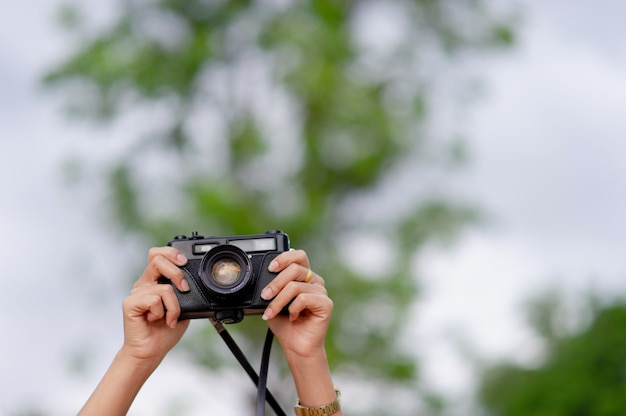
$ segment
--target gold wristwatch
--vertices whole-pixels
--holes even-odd
[[[341,410],[341,407],[339,399],[340,397],[340,392],[338,388],[334,388],[337,396],[333,402],[322,406],[314,407],[309,407],[303,406],[298,402],[294,408],[296,416],[329,416]]]

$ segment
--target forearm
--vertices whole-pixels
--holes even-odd
[[[121,416],[126,415],[133,401],[140,389],[151,374],[159,364],[159,360],[139,360],[129,355],[122,349],[116,356],[99,384],[79,413],[78,416],[98,416],[102,415],[111,416]]]
[[[337,398],[337,396],[325,352],[323,349],[314,355],[305,357],[298,356],[294,354],[286,353],[286,357],[293,376],[300,404],[304,406],[311,407],[322,406],[332,402]],[[338,416],[343,415],[341,411],[334,413],[333,416]]]

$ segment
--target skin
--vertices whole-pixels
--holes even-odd
[[[180,291],[188,291],[189,287],[179,267],[185,265],[187,260],[179,251],[171,247],[160,247],[150,249],[146,268],[123,303],[124,327],[124,342],[101,381],[79,413],[80,416],[125,415],[142,386],[173,346],[177,344],[189,325],[189,321],[178,321],[180,308],[172,286],[156,283],[160,276],[168,277]],[[324,347],[324,341],[332,313],[333,304],[326,291],[323,278],[313,272],[309,283],[304,282],[311,267],[306,254],[303,250],[283,252],[269,266],[270,271],[280,273],[262,292],[263,298],[271,301],[262,317],[267,323],[280,343],[293,376],[300,403],[304,406],[322,406],[335,400],[336,396]],[[276,314],[293,299],[288,316]],[[333,414],[339,416],[341,412]]]

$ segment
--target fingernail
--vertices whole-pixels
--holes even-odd
[[[180,285],[183,292],[188,292],[190,289],[190,287],[186,279],[182,279]]]
[[[278,269],[279,265],[279,263],[275,260],[273,260],[270,264],[268,268],[269,271],[272,272],[276,271]]]
[[[262,318],[262,319],[266,321],[274,316],[274,314],[273,310],[269,307],[264,311]]]
[[[266,287],[261,293],[261,298],[265,300],[268,300],[272,298],[273,296],[273,292],[271,288],[270,287]]]
[[[182,253],[178,253],[176,257],[177,262],[182,265],[187,263],[188,260],[187,259]]]
[[[175,319],[171,321],[169,325],[170,327],[170,328],[174,329],[175,328],[177,324],[177,320]]]

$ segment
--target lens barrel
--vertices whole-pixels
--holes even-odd
[[[207,252],[201,261],[199,273],[202,281],[207,289],[217,295],[225,296],[234,295],[247,286],[250,281],[252,272],[252,268],[250,260],[248,256],[244,251],[237,247],[232,245],[224,244],[216,247]]]

